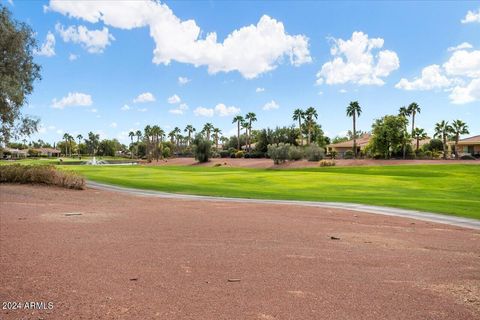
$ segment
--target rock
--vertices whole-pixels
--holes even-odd
[[[340,240],[340,238],[333,236],[331,236],[330,239],[333,240]]]

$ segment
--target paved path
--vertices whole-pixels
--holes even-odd
[[[357,204],[351,203],[306,201],[284,200],[251,199],[245,198],[238,198],[177,194],[151,190],[136,189],[117,186],[88,181],[86,187],[103,190],[122,192],[143,196],[150,196],[174,199],[210,201],[219,202],[217,201],[227,202],[269,204],[276,204],[293,205],[328,208],[343,209],[392,216],[402,217],[451,225],[475,229],[480,230],[480,220],[451,216],[427,212],[386,207]]]

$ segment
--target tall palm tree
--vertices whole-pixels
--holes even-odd
[[[294,121],[298,121],[299,125],[299,129],[301,140],[301,144],[303,147],[303,142],[302,125],[302,121],[305,117],[305,111],[304,111],[301,109],[297,108],[296,110],[295,108],[293,115],[293,119]]]
[[[448,121],[443,120],[440,122],[435,124],[435,132],[434,137],[438,137],[442,139],[443,143],[443,159],[446,159],[447,153],[447,140],[450,136],[452,132],[452,128],[448,123]]]
[[[415,125],[415,117],[417,113],[420,114],[421,110],[421,109],[417,103],[414,102],[410,104],[407,109],[409,113],[412,117],[412,129],[411,131],[413,136]]]
[[[418,154],[419,146],[419,142],[428,138],[428,136],[424,129],[419,128],[415,128],[413,133],[412,137],[416,139],[416,151]]]
[[[315,123],[315,119],[318,119],[318,115],[316,109],[313,107],[309,107],[305,112],[305,123],[307,126],[308,137],[307,142],[309,146],[311,142],[311,132]]]
[[[411,112],[408,107],[402,106],[399,110],[399,116],[404,117],[402,118],[407,119],[411,114]],[[403,159],[407,158],[406,157],[406,142],[405,135],[407,131],[407,126],[408,122],[406,121],[405,120],[405,125],[403,130],[403,134],[404,138],[402,143],[403,153]]]
[[[251,148],[251,135],[252,123],[256,121],[257,121],[256,114],[252,112],[248,112],[245,117],[245,118],[249,123],[249,131],[247,136],[248,152],[250,152]]]
[[[357,151],[356,140],[357,136],[356,125],[356,118],[360,116],[362,110],[357,100],[352,102],[350,102],[350,103],[346,110],[346,113],[348,117],[352,117],[353,121],[353,148],[354,158],[357,158]]]
[[[192,133],[196,131],[196,130],[193,126],[189,124],[189,126],[188,124],[184,130],[184,132],[188,132],[188,139],[187,143],[189,147],[191,143],[191,141]]]
[[[459,160],[458,153],[458,143],[461,135],[465,134],[469,134],[469,132],[468,127],[466,123],[460,120],[454,120],[452,124],[452,132],[454,136],[455,142],[455,158]]]
[[[159,142],[160,128],[158,125],[154,125],[151,129],[152,140],[153,146],[153,150],[157,163],[159,159]]]
[[[179,141],[181,137],[180,135],[181,133],[181,129],[177,127],[176,126],[173,130],[175,139],[175,145],[178,152],[179,145]]]
[[[168,137],[170,138],[170,141],[172,145],[175,144],[176,132],[173,130],[168,133]]]
[[[246,148],[244,149],[247,149],[247,145],[248,133],[250,126],[249,128],[249,123],[245,121],[241,123],[242,130],[243,129],[245,129],[246,144],[245,145]]]
[[[234,117],[232,123],[237,123],[237,150],[240,150],[240,128],[242,124],[244,121],[243,117],[240,115],[238,115]]]
[[[131,155],[132,160],[133,158],[133,141],[135,134],[135,132],[134,131],[130,131],[128,136],[131,138],[131,149],[130,147]]]
[[[137,138],[136,153],[137,158],[139,154],[139,143],[141,138],[142,140],[142,132],[139,130],[138,129],[135,133],[135,134]]]
[[[147,125],[144,129],[144,134],[143,134],[146,145],[146,156],[149,161],[150,159],[150,140],[152,127],[149,125]]]
[[[214,128],[213,124],[209,123],[206,123],[203,128],[204,133],[205,131],[206,136],[206,140],[209,141],[210,139],[210,134],[211,132]]]
[[[80,160],[81,155],[80,154],[80,145],[81,141],[83,138],[84,137],[80,134],[78,134],[76,138],[78,139],[78,155]]]
[[[68,144],[69,136],[71,136],[67,133],[65,133],[64,132],[63,139],[65,142],[65,156],[68,156]]]
[[[214,139],[215,145],[217,150],[218,150],[218,146],[219,136],[221,134],[221,130],[219,128],[215,128],[213,129]]]

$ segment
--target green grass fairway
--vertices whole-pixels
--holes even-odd
[[[156,190],[176,193],[230,197],[348,202],[395,207],[442,213],[480,219],[480,165],[405,165],[399,166],[342,167],[278,170],[188,166],[161,166],[157,167],[135,166],[61,166],[67,170],[73,170],[94,181],[134,188]]]

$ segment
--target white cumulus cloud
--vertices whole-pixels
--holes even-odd
[[[66,42],[71,42],[77,44],[81,44],[88,52],[93,53],[102,53],[107,46],[111,44],[111,41],[116,40],[109,32],[108,28],[105,27],[101,30],[90,30],[86,27],[81,25],[77,26],[70,26],[65,29],[61,24],[57,23],[55,27],[56,31],[60,34],[61,38]]]
[[[123,111],[127,111],[131,109],[131,107],[129,105],[125,104],[125,105],[121,107],[122,112]]]
[[[234,30],[223,41],[218,41],[216,32],[203,32],[194,20],[180,20],[167,5],[154,1],[120,1],[113,5],[108,1],[69,1],[51,0],[45,11],[54,11],[72,17],[82,19],[91,23],[102,22],[111,27],[129,30],[135,28],[148,27],[155,44],[153,55],[153,63],[168,65],[172,61],[191,64],[195,66],[207,66],[209,73],[238,71],[246,78],[254,78],[263,73],[273,70],[286,58],[292,65],[297,66],[311,61],[308,38],[304,35],[289,35],[285,30],[283,23],[266,15],[262,16],[257,23]]]
[[[262,109],[267,111],[274,110],[279,108],[279,105],[273,100],[265,104],[262,108]]]
[[[45,42],[41,45],[39,50],[35,50],[35,54],[38,55],[42,56],[51,57],[55,55],[55,44],[56,42],[54,34],[49,31],[46,36]]]
[[[193,111],[195,116],[212,117],[214,114],[214,109],[210,108],[200,107],[198,107]]]
[[[428,90],[444,88],[450,86],[451,80],[446,77],[442,72],[440,65],[431,65],[422,69],[421,76],[410,81],[405,78],[403,78],[394,86],[399,89],[410,90]]]
[[[469,10],[464,18],[464,19],[461,20],[461,23],[465,24],[468,23],[480,23],[480,10],[479,8],[476,12],[471,10]]]
[[[455,51],[465,49],[470,49],[474,47],[469,43],[468,42],[464,42],[459,45],[451,47],[450,47],[446,50],[450,52],[453,51]]]
[[[145,92],[138,95],[133,101],[135,103],[155,102],[155,98],[153,94],[149,92]]]
[[[353,32],[351,39],[346,40],[340,39],[332,39],[333,43],[330,52],[332,56],[332,60],[325,63],[317,74],[317,84],[321,84],[325,83],[329,85],[351,83],[362,85],[383,85],[385,80],[381,79],[386,77],[393,71],[399,68],[399,59],[397,55],[394,51],[386,50],[382,50],[375,54],[374,52],[382,48],[385,41],[381,38],[369,38],[368,35],[362,32]]]
[[[176,104],[181,102],[181,98],[176,94],[175,94],[171,96],[167,99],[167,102],[170,104]]]
[[[241,109],[233,106],[226,106],[225,104],[221,103],[220,103],[215,106],[215,113],[220,116],[222,117],[231,116],[239,113]]]
[[[449,96],[452,101],[452,103],[457,104],[463,104],[472,102],[480,100],[480,78],[471,80],[471,82],[464,86],[459,85],[453,88],[452,92]]]
[[[78,59],[78,55],[77,55],[70,53],[69,56],[69,60],[72,61],[76,60]]]
[[[71,93],[71,92],[64,97],[59,100],[58,101],[55,97],[52,101],[52,107],[58,109],[64,109],[65,107],[76,106],[88,106],[92,105],[93,102],[91,96],[87,94],[83,93],[75,92]]]
[[[183,115],[189,108],[187,104],[185,103],[181,103],[177,108],[171,109],[169,111],[170,113],[178,115]]]
[[[262,87],[257,87],[255,91],[256,91],[256,93],[264,92],[266,90]]]
[[[184,85],[190,82],[192,80],[190,79],[189,78],[180,76],[179,78],[178,76],[178,82],[180,85]]]

